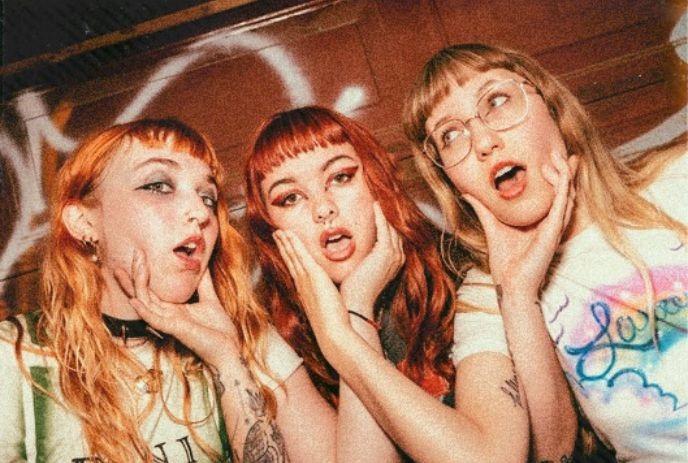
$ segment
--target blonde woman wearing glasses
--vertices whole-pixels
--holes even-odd
[[[455,238],[470,251],[475,267],[469,270],[458,296],[465,313],[456,316],[455,332],[479,331],[489,350],[508,343],[519,380],[525,389],[532,426],[534,452],[538,461],[569,461],[578,425],[569,393],[569,386],[599,437],[612,446],[619,461],[684,461],[686,457],[688,387],[678,372],[688,367],[688,340],[686,333],[688,270],[686,244],[688,158],[683,147],[645,155],[630,166],[619,161],[605,148],[590,119],[574,95],[532,59],[514,51],[477,44],[446,47],[429,60],[408,99],[405,114],[405,131],[417,148],[417,165],[436,195]],[[466,342],[457,336],[455,352]]]

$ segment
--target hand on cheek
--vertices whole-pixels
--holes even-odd
[[[240,349],[236,327],[219,300],[215,291],[209,269],[204,270],[198,289],[199,302],[194,304],[178,304],[166,302],[160,299],[149,287],[149,271],[145,255],[137,249],[132,260],[130,272],[118,267],[114,273],[120,285],[130,298],[129,302],[132,308],[155,330],[171,335],[192,350],[206,362],[215,365],[221,364],[225,355],[239,355]]]
[[[347,309],[356,311],[369,318],[373,318],[374,303],[380,293],[384,288],[396,275],[405,262],[402,240],[398,233],[389,223],[383,213],[379,204],[375,202],[373,207],[376,229],[376,241],[371,251],[341,284],[340,291]]]
[[[318,341],[327,343],[330,335],[339,332],[341,327],[348,324],[346,312],[339,292],[329,276],[321,266],[317,264],[298,237],[292,231],[277,230],[273,236],[281,256],[294,282],[301,302]]]
[[[508,226],[500,221],[481,203],[469,194],[463,197],[472,205],[483,227],[487,240],[490,268],[494,281],[503,286],[505,293],[510,292],[526,293],[530,297],[537,297],[537,293],[572,214],[575,200],[575,191],[572,185],[572,175],[570,167],[563,156],[553,151],[550,156],[551,164],[542,164],[542,176],[553,187],[554,195],[550,209],[544,219],[534,228],[526,230]]]

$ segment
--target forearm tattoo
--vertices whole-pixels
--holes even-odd
[[[219,372],[217,368],[212,365],[208,365],[208,369],[210,373],[216,393],[219,401],[226,390],[226,388],[221,380]]]
[[[515,407],[523,408],[518,378],[514,371],[512,378],[508,379],[504,381],[504,385],[500,387],[500,390],[506,394],[511,398],[513,402]]]
[[[538,463],[574,463],[574,460],[572,456],[568,455],[562,455],[560,459],[556,462],[553,460],[542,460]]]
[[[288,458],[284,439],[274,422],[269,418],[266,408],[265,399],[260,391],[252,388],[242,387],[240,381],[234,380],[234,387],[241,400],[242,407],[244,412],[244,424],[250,426],[245,439],[242,454],[243,458],[239,461],[246,463],[283,463],[288,462]]]

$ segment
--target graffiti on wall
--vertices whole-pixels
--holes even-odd
[[[18,214],[13,225],[12,232],[0,256],[0,300],[3,294],[5,282],[11,275],[11,270],[25,252],[37,243],[47,232],[47,223],[34,223],[36,217],[44,213],[47,206],[42,185],[40,172],[44,150],[49,147],[61,155],[67,155],[77,147],[79,141],[66,135],[51,119],[49,110],[42,96],[38,92],[29,91],[17,97],[14,103],[19,120],[25,121],[25,139],[22,143],[12,137],[7,127],[0,125],[0,154],[7,162],[17,181]],[[187,46],[176,55],[156,68],[145,84],[119,114],[113,116],[111,123],[128,122],[141,116],[155,99],[162,95],[173,82],[187,70],[209,56],[229,55],[238,50],[249,51],[258,50],[257,55],[274,70],[291,105],[296,106],[316,103],[309,80],[287,49],[281,45],[276,45],[270,36],[252,32],[231,33],[201,39]],[[669,141],[685,132],[688,110],[685,106],[681,111],[673,115],[651,130],[617,148],[617,154],[624,155],[643,150]],[[316,102],[330,106],[343,113],[347,114],[362,106],[366,101],[365,89],[355,83],[344,88],[336,100],[331,102],[321,101]],[[674,28],[670,38],[671,42],[676,44],[675,51],[682,61],[688,63],[688,45],[685,40],[688,21],[688,14],[684,14]],[[437,225],[442,227],[444,222],[441,213],[435,205],[419,201],[419,205],[425,214]],[[244,209],[236,210],[236,218],[240,218]]]

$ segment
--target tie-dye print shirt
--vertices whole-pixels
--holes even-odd
[[[629,261],[613,250],[597,227],[591,226],[563,245],[561,259],[542,297],[543,314],[568,380],[584,412],[600,436],[615,448],[619,461],[650,462],[688,461],[688,249],[675,234],[666,230],[625,230],[626,237],[648,267],[655,293],[654,325],[646,312],[644,283],[639,272]],[[688,224],[688,156],[684,155],[671,164],[645,192],[644,196],[678,221]],[[653,335],[653,325],[656,332],[656,342]]]

